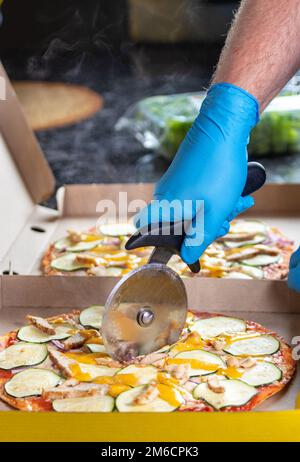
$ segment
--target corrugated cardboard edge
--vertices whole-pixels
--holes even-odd
[[[60,211],[64,217],[79,216],[93,216],[97,215],[96,207],[99,200],[111,200],[117,205],[117,210],[120,205],[119,198],[126,196],[127,203],[135,201],[143,201],[147,204],[153,197],[154,183],[115,183],[113,184],[90,184],[92,185],[78,184],[66,185],[58,191],[57,200],[60,205]],[[300,188],[299,184],[266,184],[262,189],[253,194],[255,201],[255,206],[249,209],[243,216],[268,215],[294,215],[299,216],[300,212],[300,207],[299,194]]]
[[[19,103],[16,95],[11,85],[8,77],[1,63],[0,64],[0,77],[4,79],[5,91],[5,99],[0,101],[0,130],[10,151],[16,165],[27,188],[34,202],[39,203],[47,199],[53,194],[55,186],[55,182],[53,174],[47,162],[35,137],[27,122],[23,111]]]
[[[207,278],[188,278],[183,280],[187,291],[189,308],[204,311],[226,311],[279,313],[300,314],[300,294],[288,289],[286,281],[271,281],[241,280],[237,281],[229,279]],[[67,309],[80,308],[95,304],[104,304],[110,292],[118,279],[109,277],[94,278],[82,277],[71,277],[53,276],[45,278],[44,276],[0,276],[2,307],[30,308],[47,307]]]

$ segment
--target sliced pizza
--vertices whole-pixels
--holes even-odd
[[[284,388],[294,375],[296,366],[291,349],[279,335],[254,322],[218,314],[189,312],[184,330],[178,342],[147,355],[138,357],[126,363],[115,361],[107,354],[101,335],[101,324],[104,307],[95,305],[80,312],[74,312],[46,319],[28,315],[29,324],[0,338],[0,399],[15,409],[30,411],[80,412],[156,412],[189,411],[193,412],[236,411],[250,410]]]
[[[276,228],[268,226],[262,222],[255,220],[237,220],[232,222],[229,234],[212,243],[201,258],[201,269],[199,276],[224,278],[255,279],[283,279],[287,277],[290,256],[294,249],[293,242],[286,237]],[[151,253],[151,248],[145,248],[129,251],[125,251],[125,244],[128,238],[135,230],[131,224],[116,224],[114,225],[103,225],[98,231],[91,229],[86,232],[80,232],[69,230],[67,236],[50,245],[45,254],[42,261],[42,270],[45,275],[79,275],[120,277],[132,270],[146,263]],[[179,256],[173,256],[169,263],[172,268],[182,276],[192,278],[193,274]]]

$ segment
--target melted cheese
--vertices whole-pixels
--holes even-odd
[[[177,407],[181,405],[182,400],[179,399],[179,392],[174,388],[170,386],[163,384],[158,383],[157,387],[159,392],[159,398],[167,402],[172,406]]]
[[[104,353],[91,353],[87,354],[81,353],[65,353],[65,354],[69,359],[73,359],[80,363],[97,365],[97,363],[96,359],[99,358],[107,357],[109,356]]]
[[[90,374],[86,373],[83,372],[80,367],[79,364],[75,363],[70,365],[70,369],[72,373],[72,377],[79,381],[86,382],[87,382],[91,381],[91,377]]]
[[[201,369],[207,371],[215,371],[218,366],[214,364],[209,363],[194,359],[176,358],[171,358],[167,360],[168,365],[169,364],[173,364],[177,365],[186,364],[190,364],[192,369]]]
[[[131,387],[127,385],[119,384],[113,384],[109,386],[108,394],[113,397],[115,398],[116,397],[123,392],[129,390]]]
[[[197,332],[193,332],[189,334],[189,336],[183,341],[179,342],[173,346],[172,351],[180,352],[183,351],[188,351],[197,349],[201,349],[205,344],[205,343]]]
[[[102,384],[115,385],[124,385],[128,386],[133,387],[138,385],[138,378],[133,374],[116,374],[118,375],[110,376],[100,376],[93,380],[94,383]]]

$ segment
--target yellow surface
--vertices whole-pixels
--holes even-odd
[[[273,412],[231,413],[205,413],[201,414],[193,413],[151,414],[119,414],[115,413],[103,414],[69,414],[47,413],[30,413],[14,411],[0,413],[0,441],[67,441],[138,442],[158,442],[169,441],[173,442],[216,441],[300,441],[300,410]]]

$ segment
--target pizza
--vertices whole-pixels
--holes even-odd
[[[28,324],[0,338],[0,399],[15,409],[28,411],[85,412],[168,412],[177,411],[184,412],[249,411],[283,389],[294,375],[296,366],[291,349],[279,335],[254,322],[227,316],[223,314],[188,312],[185,326],[178,341],[150,354],[138,357],[125,363],[117,362],[107,354],[101,335],[101,323],[104,306],[92,306],[86,309],[49,318],[27,316]]]
[[[200,260],[201,268],[199,276],[227,278],[252,279],[268,279],[279,280],[287,277],[290,257],[294,249],[293,242],[281,233],[277,228],[268,226],[261,221],[253,220],[236,220],[231,223],[230,232],[210,245]],[[125,251],[125,245],[128,238],[136,230],[131,224],[109,224],[100,226],[98,232],[94,228],[84,232],[69,230],[67,236],[54,242],[47,250],[42,260],[42,270],[45,275],[63,275],[115,276],[119,277],[146,263],[151,253],[151,248],[136,249],[132,251]],[[168,265],[183,277],[192,277],[193,274],[179,256],[174,255]]]

